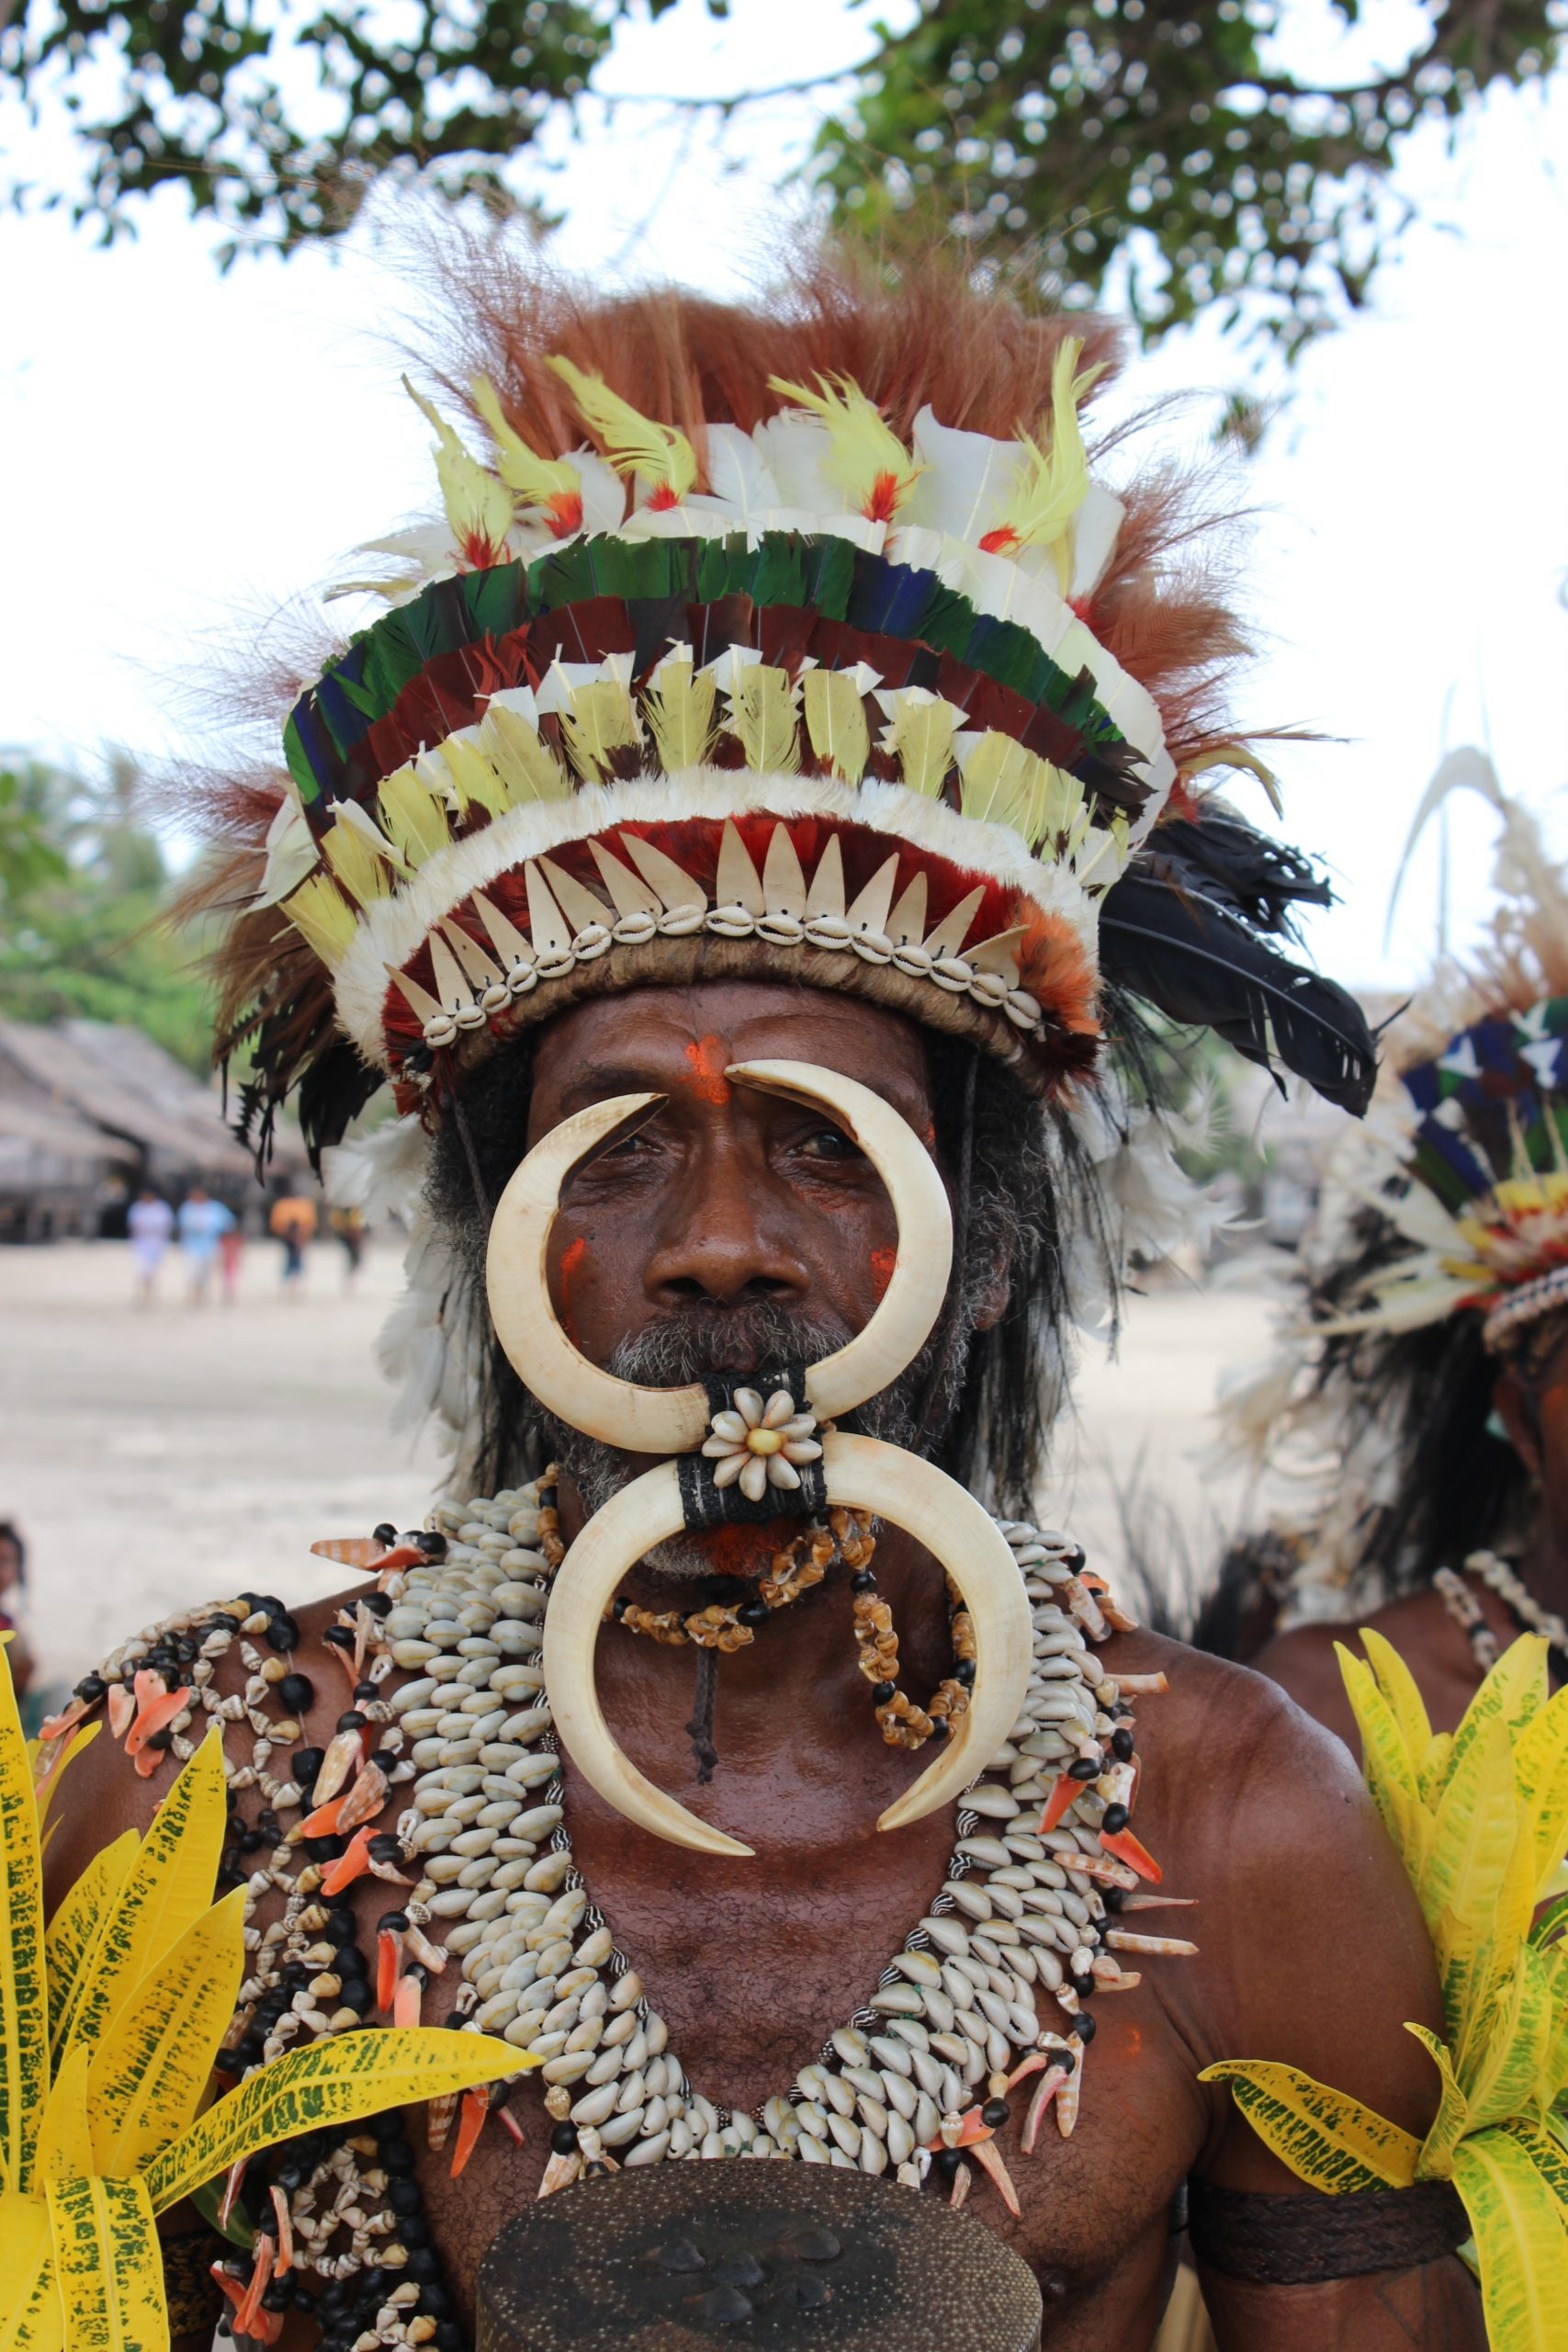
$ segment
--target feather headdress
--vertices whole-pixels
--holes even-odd
[[[1367,1122],[1337,1136],[1325,1164],[1319,1203],[1289,1284],[1279,1351],[1263,1371],[1235,1385],[1224,1408],[1230,1447],[1269,1470],[1269,1501],[1301,1547],[1285,1610],[1292,1620],[1375,1605],[1450,1557],[1514,1536],[1521,1478],[1509,1450],[1484,1436],[1495,1365],[1488,1353],[1529,1323],[1568,1305],[1568,888],[1531,812],[1503,793],[1489,760],[1469,748],[1444,759],[1417,812],[1404,855],[1451,790],[1479,790],[1503,820],[1493,871],[1498,900],[1482,947],[1464,964],[1445,960],[1384,1035],[1384,1065]]]
[[[1110,360],[1108,330],[1025,314],[936,268],[879,287],[820,267],[754,311],[668,294],[597,302],[532,280],[469,285],[455,372],[491,445],[485,459],[430,405],[447,529],[386,541],[388,612],[335,654],[284,726],[288,780],[231,795],[243,841],[210,892],[232,917],[220,960],[226,1034],[250,1049],[255,1116],[296,1087],[311,1147],[333,1141],[384,1077],[427,1119],[490,1045],[589,991],[775,968],[893,1005],[1005,1058],[1038,1093],[1096,1064],[1101,982],[1120,979],[1179,1020],[1211,1021],[1254,1057],[1292,1068],[1353,1108],[1371,1090],[1371,1045],[1350,1001],[1280,951],[1280,898],[1234,888],[1239,867],[1295,869],[1228,811],[1216,816],[1178,779],[1216,761],[1249,764],[1208,707],[1238,635],[1196,574],[1161,555],[1167,490],[1112,492],[1090,479],[1078,411]]]

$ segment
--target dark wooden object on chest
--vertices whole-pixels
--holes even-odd
[[[948,2352],[1039,2352],[1043,2303],[1032,2272],[979,2222],[900,2185],[834,2168],[734,2159],[653,2166],[567,2188],[504,2225],[483,2257],[478,2281],[477,2352],[714,2352],[716,2346],[768,2346],[770,2352],[902,2352],[922,2344]]]

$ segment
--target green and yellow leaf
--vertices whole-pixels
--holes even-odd
[[[1490,2020],[1480,2036],[1474,2064],[1461,2073],[1468,2092],[1472,2131],[1480,2131],[1516,2116],[1540,2117],[1551,2100],[1548,2075],[1554,2023],[1551,1983],[1540,1957],[1527,1946],[1518,1954],[1516,1969],[1496,2000]]]
[[[1443,1783],[1445,1788],[1464,1760],[1470,1747],[1486,1725],[1500,1722],[1516,1747],[1544,1703],[1547,1688],[1546,1667],[1547,1645],[1541,1636],[1522,1634],[1504,1651],[1486,1676],[1452,1737]]]
[[[50,2012],[59,2037],[66,2035],[81,1989],[81,1968],[122,1888],[141,1843],[135,1830],[128,1830],[92,1858],[58,1907],[46,1933],[45,1950]]]
[[[1568,2217],[1568,2154],[1560,2138],[1548,2130],[1521,2118],[1513,2118],[1498,2128],[1518,2143],[1524,2149]]]
[[[1361,1736],[1364,1775],[1372,1799],[1414,1883],[1421,1885],[1429,1859],[1433,1832],[1431,1818],[1420,1797],[1416,1774],[1395,1715],[1380,1690],[1371,1667],[1338,1642],[1335,1643],[1344,1684]]]
[[[1480,1716],[1472,1736],[1466,1740],[1469,1716],[1455,1737],[1455,1762],[1438,1804],[1428,1856],[1417,1892],[1443,1968],[1458,1939],[1461,1950],[1471,1953],[1491,1938],[1495,1909],[1513,1856],[1519,1817],[1507,1732],[1499,1709]]]
[[[1547,1893],[1562,1866],[1562,1857],[1568,1849],[1568,1690],[1560,1691],[1529,1724],[1514,1748],[1514,1764],[1518,1792],[1533,1816],[1538,1868],[1535,1891],[1539,1898]]]
[[[1288,2065],[1269,2062],[1224,2061],[1202,2070],[1200,2081],[1229,2080],[1237,2106],[1271,2151],[1309,2186],[1332,2194],[1408,2185],[1414,2180],[1421,2143],[1410,2133],[1352,2099]]]
[[[1512,2134],[1495,2129],[1461,2142],[1455,2153],[1454,2179],[1471,2220],[1479,2267],[1483,2310],[1491,2352],[1553,2352],[1568,2340],[1568,2241],[1555,2196],[1528,2151]]]
[[[488,2037],[434,2029],[351,2030],[305,2049],[293,2051],[267,2065],[214,2105],[197,2123],[152,2162],[145,2176],[155,2211],[162,2211],[237,2161],[282,2139],[375,2113],[388,2107],[423,2101],[514,2075],[533,2063],[512,2046]]]
[[[1450,2178],[1452,2171],[1452,2152],[1469,2126],[1468,2103],[1454,2073],[1448,2047],[1425,2027],[1411,2022],[1404,2029],[1425,2046],[1439,2069],[1442,2085],[1438,2111],[1421,2145],[1416,2170],[1417,2180]]]
[[[13,2190],[27,2187],[48,2086],[49,2024],[39,1826],[31,1774],[8,1662],[0,1651],[0,2190]]]
[[[37,2146],[33,2186],[40,2191],[51,2179],[57,2181],[93,2170],[93,2153],[86,2102],[87,2078],[91,2052],[84,2046],[73,2051],[60,2070],[48,2100]]]
[[[63,2352],[63,2318],[55,2275],[49,2209],[44,2195],[0,2194],[0,2352]]]
[[[1433,1736],[1429,1719],[1416,1683],[1397,1650],[1373,1627],[1362,1627],[1359,1635],[1367,1659],[1404,1746],[1413,1781],[1417,1783],[1430,1751]]]
[[[168,2352],[170,2338],[156,2227],[145,2185],[141,2178],[108,2179],[88,2174],[50,2185],[47,2192],[58,2280],[70,2352]]]
[[[78,2041],[97,2042],[144,1975],[211,1904],[225,1829],[226,1802],[220,1734],[215,1726],[185,1767],[159,1807],[82,1974],[82,1993],[57,2048],[57,2059]]]
[[[48,1759],[40,1757],[41,1742],[29,1742],[29,1758],[33,1764],[35,1792],[40,1831],[45,1824],[63,1777],[73,1762],[96,1739],[102,1727],[98,1722],[78,1725],[66,1742],[62,1752],[57,1743],[51,1743],[53,1752]]]
[[[236,1889],[197,1919],[136,1988],[93,2052],[87,2095],[95,2168],[107,2176],[140,2170],[196,2120],[219,2049],[233,2015],[243,1971],[244,1888]]]

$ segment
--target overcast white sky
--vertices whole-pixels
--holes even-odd
[[[1568,85],[1492,98],[1450,153],[1440,134],[1418,132],[1397,179],[1423,213],[1365,314],[1303,360],[1247,492],[1259,515],[1247,595],[1268,647],[1242,697],[1247,719],[1311,726],[1347,739],[1284,752],[1288,834],[1332,863],[1345,900],[1309,934],[1324,967],[1354,982],[1402,985],[1417,977],[1433,944],[1438,891],[1435,839],[1414,861],[1386,952],[1382,928],[1391,880],[1414,805],[1445,744],[1488,743],[1509,789],[1540,802],[1568,781],[1562,727],[1568,637],[1568,438],[1563,430],[1565,255],[1568,252]],[[220,279],[211,229],[187,221],[172,195],[143,214],[138,241],[102,251],[60,217],[0,220],[0,538],[5,546],[0,743],[87,761],[106,739],[155,752],[178,731],[168,682],[199,646],[321,577],[347,548],[431,501],[426,430],[404,401],[378,329],[395,293],[366,254],[243,263]],[[585,270],[673,274],[720,290],[744,287],[783,206],[773,189],[808,146],[817,112],[796,98],[749,109],[728,131],[642,107],[590,111],[585,144],[553,139],[532,183],[567,217],[558,251]],[[659,27],[633,27],[599,84],[605,91],[727,92],[858,61],[873,43],[867,14],[839,0],[737,0],[727,26],[683,0]],[[1209,333],[1176,336],[1131,371],[1129,398],[1247,381],[1250,362]],[[1455,810],[1450,899],[1458,938],[1484,909],[1491,823],[1477,807]],[[1409,0],[1374,0],[1365,45],[1396,48],[1411,16]],[[1286,28],[1292,47],[1325,39],[1321,0],[1297,0]],[[1568,801],[1548,828],[1568,847]]]

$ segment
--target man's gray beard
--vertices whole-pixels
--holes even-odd
[[[678,1387],[718,1373],[736,1378],[759,1367],[792,1363],[811,1365],[843,1347],[852,1335],[839,1321],[761,1302],[743,1306],[684,1310],[617,1344],[607,1369],[623,1379],[655,1387]],[[587,1513],[592,1515],[648,1466],[645,1461],[546,1416],[545,1423],[557,1460],[574,1484]],[[939,1331],[894,1384],[840,1419],[838,1427],[917,1451],[918,1421],[942,1330]],[[716,1566],[700,1534],[673,1537],[646,1554],[644,1565],[663,1579],[688,1582],[714,1576]],[[960,1395],[968,1350],[968,1318],[961,1317],[929,1417],[926,1443],[941,1436]]]

